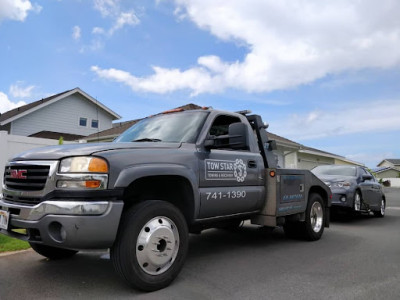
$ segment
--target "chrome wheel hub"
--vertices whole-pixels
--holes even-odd
[[[322,205],[318,202],[314,202],[311,208],[310,215],[311,222],[311,226],[314,232],[319,232],[321,229],[323,225],[323,212]]]
[[[143,226],[138,236],[136,246],[136,255],[138,263],[144,272],[151,275],[158,275],[163,273],[171,267],[177,255],[179,248],[179,233],[174,222],[168,218],[159,216],[152,219]]]
[[[381,210],[380,208],[381,212],[382,217],[385,213],[385,202],[382,198],[381,203]]]
[[[354,205],[354,210],[356,211],[360,211],[361,209],[361,198],[359,193],[357,193],[355,194]]]

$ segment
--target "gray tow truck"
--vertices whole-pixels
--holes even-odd
[[[176,278],[184,263],[188,249],[189,233],[199,233],[206,228],[239,226],[243,220],[250,220],[252,224],[271,227],[283,226],[286,235],[313,241],[321,238],[325,227],[329,227],[329,210],[331,203],[331,193],[329,188],[308,170],[278,169],[273,151],[275,142],[269,140],[261,117],[244,112],[234,113],[210,109],[168,112],[144,119],[127,130],[112,143],[70,145],[46,147],[25,152],[11,159],[5,167],[3,187],[0,203],[0,233],[28,241],[36,252],[51,259],[69,258],[80,250],[110,248],[111,259],[117,273],[133,287],[147,291],[153,291],[167,286]],[[18,229],[27,229],[22,235]]]

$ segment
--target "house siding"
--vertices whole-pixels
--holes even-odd
[[[349,165],[354,166],[355,164],[350,162],[341,160],[339,159],[335,159],[335,160],[334,164],[339,165]]]
[[[390,170],[386,170],[388,171],[383,171],[376,174],[376,177],[379,178],[397,178],[399,176],[400,172],[400,171]]]
[[[10,133],[16,135],[28,136],[41,131],[51,131],[81,135],[86,136],[112,127],[112,116],[79,94],[74,94],[35,111],[12,122]],[[79,125],[79,121],[80,117],[87,118],[87,126],[85,127]],[[99,120],[99,128],[91,128],[91,120]]]
[[[325,165],[334,164],[335,160],[332,158],[303,153],[298,153],[298,161],[297,168],[302,169],[311,169],[317,166],[321,165]]]

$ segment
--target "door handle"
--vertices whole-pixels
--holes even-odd
[[[251,168],[256,168],[257,166],[257,165],[256,161],[250,160],[248,162],[248,167]]]

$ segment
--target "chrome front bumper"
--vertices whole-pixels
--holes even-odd
[[[10,203],[0,200],[0,209],[5,210],[10,212],[10,223],[9,230],[0,230],[0,233],[31,242],[57,247],[72,249],[98,249],[111,247],[116,237],[120,219],[124,203],[119,201],[45,201],[34,206],[29,206],[18,204]],[[13,229],[26,229],[27,235],[22,235],[14,232]]]

